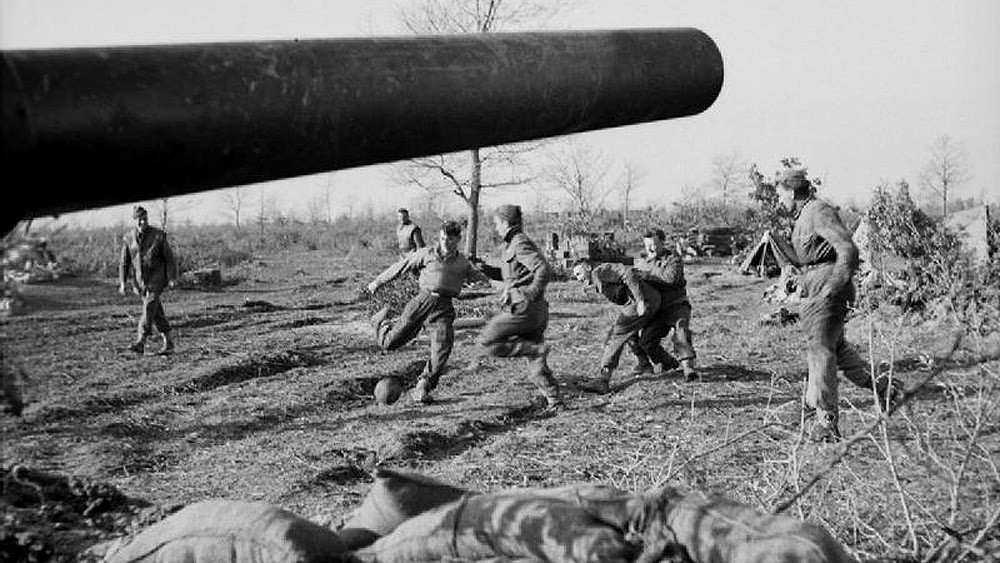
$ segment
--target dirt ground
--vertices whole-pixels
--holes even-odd
[[[405,396],[393,406],[377,406],[370,395],[377,379],[392,373],[412,382],[428,349],[426,335],[393,354],[380,352],[372,342],[366,303],[357,301],[357,290],[391,259],[349,260],[314,251],[268,257],[222,272],[231,284],[219,291],[172,290],[163,303],[175,330],[178,351],[169,357],[128,353],[139,309],[137,297],[118,297],[113,279],[72,278],[26,287],[27,314],[4,321],[4,351],[28,372],[28,403],[22,418],[0,417],[4,494],[0,505],[8,535],[0,535],[0,548],[33,550],[37,559],[97,559],[109,542],[186,503],[220,497],[273,503],[331,527],[361,501],[371,482],[369,472],[376,463],[413,470],[477,490],[590,482],[608,483],[633,491],[661,485],[715,491],[767,511],[790,498],[816,474],[836,465],[788,511],[826,526],[862,560],[927,553],[952,531],[977,550],[1000,544],[995,531],[976,537],[1000,502],[997,360],[964,352],[936,364],[929,363],[946,339],[941,330],[894,318],[855,319],[848,326],[850,340],[893,367],[895,376],[913,386],[936,366],[940,374],[898,415],[879,427],[871,392],[842,380],[842,431],[848,437],[874,424],[877,429],[838,461],[838,446],[804,444],[800,432],[802,381],[805,369],[797,326],[760,326],[759,319],[777,307],[760,299],[771,280],[742,276],[722,260],[687,266],[701,379],[688,383],[678,373],[630,376],[633,359],[626,353],[608,396],[578,392],[574,382],[595,372],[604,335],[615,307],[571,282],[554,282],[549,288],[551,363],[569,401],[554,417],[543,413],[526,375],[526,361],[477,358],[474,344],[483,316],[493,308],[490,295],[460,302],[455,350],[432,405],[416,404]],[[14,466],[74,478],[69,488],[49,498],[16,485],[29,479]]]

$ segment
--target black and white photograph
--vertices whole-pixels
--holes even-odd
[[[2,203],[0,207],[0,561],[116,563],[441,562],[931,563],[1000,562],[1000,3],[990,0],[869,1],[773,0],[0,0]]]

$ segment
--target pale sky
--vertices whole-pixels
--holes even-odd
[[[838,203],[865,202],[874,184],[905,179],[914,185],[936,139],[947,134],[966,151],[971,179],[955,196],[981,196],[1000,201],[1000,2],[994,0],[908,1],[761,1],[579,0],[549,23],[549,29],[596,29],[694,27],[706,32],[718,45],[725,64],[725,80],[719,99],[704,113],[691,117],[586,133],[577,136],[618,162],[631,161],[645,172],[636,205],[673,202],[685,188],[699,187],[710,178],[713,158],[735,153],[769,173],[779,168],[779,158],[797,155],[814,175],[825,177],[824,195]],[[395,10],[404,0],[0,0],[0,46],[4,49],[394,35],[401,33]],[[305,203],[331,185],[335,214],[347,208],[392,208],[421,194],[418,189],[397,186],[387,164],[262,184],[281,207],[304,213]],[[223,219],[217,191],[191,198],[183,212],[196,221]],[[60,220],[93,225],[128,218],[121,206],[107,210],[70,214]],[[525,197],[496,195],[486,202]]]

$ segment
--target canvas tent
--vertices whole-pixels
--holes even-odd
[[[980,263],[987,261],[991,254],[990,231],[991,220],[995,220],[988,205],[982,205],[948,214],[946,221],[946,225],[957,234],[962,242],[963,246],[972,253],[975,262]]]
[[[740,266],[740,272],[746,274],[753,273],[762,276],[778,275],[783,268],[788,265],[796,265],[795,253],[789,242],[772,231],[766,231],[757,244],[750,252]]]

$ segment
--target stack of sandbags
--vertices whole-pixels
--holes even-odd
[[[474,492],[425,477],[379,468],[373,485],[362,505],[334,532],[270,505],[224,501],[198,503],[153,526],[114,553],[109,560],[114,563],[151,562],[156,563],[352,561],[367,563],[412,563],[437,561],[624,562],[762,563],[776,561],[807,563],[846,563],[854,561],[824,528],[786,516],[765,514],[723,498],[698,494],[682,495],[670,488],[647,494],[634,494],[601,485],[582,485],[543,489],[519,489],[490,493]]]

